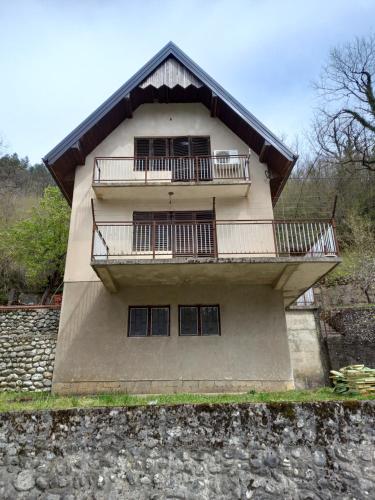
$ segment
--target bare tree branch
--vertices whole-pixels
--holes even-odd
[[[313,127],[313,133],[316,149],[325,161],[339,163],[344,166],[349,163],[355,165],[360,169],[367,169],[371,172],[375,172],[375,93],[373,84],[375,73],[375,34],[362,38],[357,38],[350,43],[331,51],[328,63],[323,69],[319,82],[315,84],[320,100],[321,106],[316,112]]]

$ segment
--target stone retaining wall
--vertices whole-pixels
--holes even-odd
[[[226,500],[230,499],[339,500],[374,498],[375,484],[375,402],[216,405],[126,408],[32,412],[0,414],[0,498],[6,500],[44,498],[50,500],[94,499],[98,500],[133,499],[141,500],[152,499]]]
[[[49,391],[51,386],[60,311],[58,307],[52,306],[49,307],[0,308],[0,391],[14,390],[31,391]]]
[[[325,321],[328,325],[326,337],[326,342],[329,354],[331,368],[336,370],[344,366],[355,364],[363,364],[375,369],[375,307],[365,307],[363,308],[346,308],[334,310],[324,316]]]

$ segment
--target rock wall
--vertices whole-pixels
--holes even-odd
[[[324,347],[321,340],[319,325],[317,318],[318,312],[316,308],[296,308],[286,311],[286,319],[289,345],[295,385],[297,389],[320,387],[328,384],[327,376],[328,368],[325,357]]]
[[[22,308],[0,308],[0,391],[18,390],[27,391],[49,391],[51,385],[60,312],[59,308],[53,307],[32,308],[28,307]]]
[[[344,366],[352,364],[364,364],[375,369],[375,307],[367,308],[351,308],[337,309],[325,314],[324,318],[325,322],[328,327],[326,331],[326,342],[329,354],[331,368],[336,370]]]
[[[99,500],[132,499],[136,500],[157,499],[221,500],[236,499],[281,499],[285,500],[356,499],[374,498],[375,484],[374,429],[375,402],[349,402],[345,403],[262,404],[182,406],[50,411],[0,414],[0,498],[5,500],[42,498],[53,500],[95,499]]]

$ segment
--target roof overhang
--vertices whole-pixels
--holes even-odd
[[[295,154],[288,148],[266,127],[252,114],[226,91],[212,78],[173,43],[171,41],[161,50],[132,77],[87,118],[45,156],[43,160],[66,198],[71,203],[74,184],[75,167],[84,163],[87,155],[101,142],[124,120],[132,117],[133,111],[143,103],[158,102],[200,102],[211,110],[211,115],[217,117],[235,133],[267,164],[271,174],[270,186],[273,202],[276,202],[297,158]],[[158,68],[171,58],[185,68],[188,74],[183,83],[173,86],[164,85],[156,86],[150,77]]]

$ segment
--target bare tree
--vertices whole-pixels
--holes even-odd
[[[375,33],[367,37],[357,38],[343,46],[333,49],[330,54],[328,63],[323,69],[320,79],[315,85],[320,101],[320,106],[316,114],[313,126],[314,143],[322,158],[343,165],[350,164],[360,168],[375,172],[375,91],[374,87],[375,69]]]
[[[347,223],[353,235],[352,256],[354,258],[353,267],[353,279],[359,286],[365,295],[369,304],[371,301],[370,294],[373,290],[375,285],[375,236],[371,220],[367,217],[361,217],[354,213],[353,213],[348,216]]]

